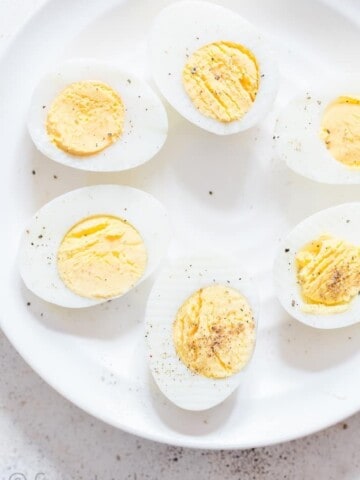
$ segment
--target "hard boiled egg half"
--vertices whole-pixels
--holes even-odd
[[[345,78],[300,95],[289,103],[281,113],[277,121],[275,135],[277,152],[280,158],[284,160],[291,169],[300,174],[313,180],[330,184],[353,184],[360,183],[360,77],[355,75],[350,78]]]
[[[142,164],[152,158],[161,148],[166,140],[168,125],[166,112],[159,98],[145,82],[124,69],[95,60],[80,59],[66,62],[42,78],[36,88],[32,97],[28,120],[28,128],[32,139],[39,150],[50,159],[75,168],[92,171],[119,171],[129,169]]]
[[[19,263],[20,273],[27,287],[34,293],[44,300],[65,307],[78,308],[92,306],[123,295],[146,278],[155,270],[166,251],[170,236],[167,213],[161,204],[149,194],[127,186],[115,185],[97,185],[78,189],[56,198],[41,208],[30,221],[24,231],[19,248]]]
[[[174,108],[192,123],[215,134],[224,135],[236,133],[248,129],[263,119],[270,109],[277,92],[278,74],[273,57],[266,47],[266,42],[251,24],[233,11],[210,3],[197,1],[185,1],[174,3],[160,12],[154,22],[150,37],[150,57],[153,76],[160,91]]]
[[[277,256],[274,266],[274,277],[277,294],[280,301],[289,314],[300,321],[310,326],[322,329],[330,329],[348,326],[360,322],[360,203],[347,203],[321,211],[309,217],[296,226],[285,239]]]
[[[174,261],[161,272],[154,285],[149,298],[146,313],[146,337],[151,371],[156,382],[163,394],[179,407],[190,410],[203,410],[208,409],[222,402],[240,385],[245,368],[250,361],[254,350],[256,334],[256,320],[258,316],[258,300],[256,291],[251,281],[242,274],[234,258],[188,258]]]

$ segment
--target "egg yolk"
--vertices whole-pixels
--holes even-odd
[[[320,135],[331,155],[338,161],[350,167],[360,167],[360,98],[354,98],[345,96],[341,96],[327,106],[324,112],[321,125]]]
[[[65,152],[78,156],[87,156],[101,151],[115,142],[121,135],[123,130],[125,111],[122,100],[118,93],[107,84],[96,81],[80,81],[68,85],[54,100],[49,109],[46,121],[47,133],[52,143]]]
[[[225,123],[239,120],[248,112],[256,98],[259,86],[259,69],[257,61],[252,52],[242,45],[230,42],[221,41],[205,45],[194,52],[190,57],[183,70],[183,85],[194,105],[203,115]]]
[[[145,270],[147,262],[147,254],[144,242],[136,229],[125,220],[114,216],[100,215],[84,219],[72,227],[65,235],[58,250],[57,259],[58,272],[65,285],[75,293],[84,297],[97,299],[105,299],[122,295],[132,287],[142,276]]]
[[[322,235],[303,247],[296,255],[297,278],[304,302],[303,310],[309,313],[335,313],[344,311],[348,309],[351,301],[360,291],[360,248],[340,239],[327,235]]]
[[[191,371],[209,378],[224,378],[236,373],[246,365],[250,358],[253,350],[255,339],[255,324],[252,311],[246,299],[237,291],[231,288],[220,285],[214,285],[200,289],[188,298],[178,311],[173,326],[173,339],[176,351],[182,361]]]

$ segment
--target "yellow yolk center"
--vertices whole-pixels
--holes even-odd
[[[214,285],[199,290],[187,299],[178,311],[173,326],[173,339],[176,351],[180,358],[187,367],[194,372],[210,378],[224,378],[236,373],[246,365],[250,358],[254,347],[255,337],[255,323],[251,309],[246,299],[237,291],[231,288],[220,285]]]
[[[191,55],[183,70],[183,85],[194,105],[203,115],[222,122],[232,122],[240,119],[249,111],[256,97],[259,86],[259,68],[255,56],[246,48],[239,44],[221,41],[209,44],[198,49]]]
[[[143,241],[137,230],[125,220],[113,216],[101,215],[84,219],[70,229],[66,234],[62,241],[58,251],[57,262],[58,272],[65,285],[75,293],[83,297],[105,299],[121,295],[130,289],[142,276],[145,270],[147,262],[147,252]]]
[[[105,83],[94,81],[81,81],[70,84],[56,97],[49,109],[46,122],[46,129],[52,143],[67,153],[78,156],[87,156],[101,151],[115,142],[121,135],[123,131],[125,109],[121,98],[118,93]]]
[[[350,167],[360,167],[360,98],[355,98],[343,96],[338,98],[326,107],[322,120],[320,135],[331,155],[338,161]]]
[[[302,310],[311,313],[335,313],[347,310],[351,301],[360,291],[360,248],[340,239],[327,235],[323,235],[301,248],[296,257],[297,277],[303,299],[306,304]]]

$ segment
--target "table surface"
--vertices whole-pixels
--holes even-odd
[[[0,331],[0,480],[54,480],[171,479],[250,480],[281,479],[354,480],[360,478],[360,413],[344,422],[317,434],[295,441],[270,447],[240,451],[209,451],[185,449],[162,445],[135,437],[104,424],[83,412],[63,398],[42,381],[24,362]],[[10,41],[14,33],[45,0],[0,0],[0,54]]]

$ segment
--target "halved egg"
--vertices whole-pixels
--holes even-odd
[[[270,109],[276,95],[278,83],[278,73],[273,56],[266,48],[265,41],[251,24],[233,11],[207,2],[191,1],[177,2],[161,11],[154,21],[150,37],[150,55],[153,77],[161,92],[172,106],[183,116],[196,125],[215,134],[224,135],[236,133],[248,129],[263,119]]]
[[[297,173],[316,181],[331,184],[353,184],[360,183],[360,97],[359,76],[355,76],[334,82],[319,89],[307,92],[291,101],[282,111],[277,121],[275,130],[276,148],[279,157],[285,161],[289,167]]]
[[[43,77],[37,86],[32,97],[28,120],[28,129],[37,148],[45,155],[55,161],[79,169],[91,171],[120,171],[138,166],[151,159],[161,148],[166,140],[168,125],[166,112],[162,103],[150,87],[142,80],[121,68],[90,59],[79,59],[68,61]]]
[[[149,352],[150,370],[161,392],[180,408],[191,410],[203,410],[208,409],[222,402],[239,386],[245,368],[251,360],[255,344],[259,301],[252,281],[245,277],[234,258],[212,258],[188,258],[175,260],[161,272],[156,281],[149,297],[146,312],[146,336]]]
[[[321,211],[309,217],[296,226],[289,234],[283,242],[274,264],[274,278],[277,296],[283,306],[291,316],[304,323],[313,327],[325,329],[339,328],[360,322],[360,203],[347,203]]]
[[[121,296],[148,277],[156,268],[166,251],[170,235],[168,217],[164,207],[150,194],[127,186],[115,185],[98,185],[77,189],[56,198],[41,208],[29,222],[23,234],[19,249],[19,263],[20,273],[27,287],[42,299],[61,306],[75,308],[87,307]]]

